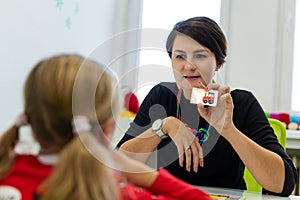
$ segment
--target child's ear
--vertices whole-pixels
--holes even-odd
[[[108,137],[112,137],[113,132],[114,134],[115,125],[115,121],[113,117],[108,118],[101,126],[104,134],[104,135]]]

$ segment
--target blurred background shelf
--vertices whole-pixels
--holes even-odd
[[[293,161],[293,162],[297,169],[297,173],[299,174],[300,162],[300,131],[298,130],[287,130],[286,133],[286,150],[287,152],[291,157]],[[298,177],[298,182],[295,189],[293,193],[297,195],[299,195],[300,193],[300,186],[299,179]],[[299,178],[299,175],[298,176]]]
[[[286,140],[286,146],[287,150],[291,150],[291,149],[300,151],[300,132],[299,130],[287,130],[286,135],[287,142]],[[299,156],[300,154],[300,153],[299,151]]]

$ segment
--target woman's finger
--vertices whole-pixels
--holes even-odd
[[[230,93],[230,87],[228,86],[222,86],[224,87],[220,87],[219,90],[220,96],[221,96],[225,94]]]
[[[212,83],[208,84],[207,88],[210,90],[218,90],[220,87],[220,85],[216,83]]]
[[[198,151],[199,158],[198,156],[199,161],[199,165],[202,167],[204,167],[204,159],[202,146],[198,143],[199,146],[198,147],[199,153]]]
[[[191,168],[191,159],[192,155],[191,157],[192,151],[191,153],[191,149],[190,145],[187,149],[186,147],[185,154],[186,168],[186,170],[190,172]]]
[[[193,171],[196,172],[198,171],[199,161],[199,153],[197,145],[193,143],[190,148],[191,150],[193,162]],[[198,141],[197,143],[199,144]]]
[[[183,167],[184,155],[184,150],[181,145],[176,145],[177,147],[177,149],[179,157],[179,164],[182,168]]]

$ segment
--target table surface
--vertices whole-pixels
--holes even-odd
[[[264,195],[260,193],[256,192],[245,191],[236,189],[232,189],[220,188],[211,187],[201,186],[201,189],[205,190],[208,193],[212,195],[213,193],[213,199],[220,200],[218,199],[226,200],[224,199],[235,200],[290,200],[294,198],[292,197],[282,197],[270,195]],[[218,194],[219,196],[218,198],[217,196]],[[216,198],[214,198],[215,196],[216,195]],[[226,197],[227,195],[227,199]]]

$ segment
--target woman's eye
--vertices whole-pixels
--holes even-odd
[[[197,54],[193,56],[196,58],[205,58],[207,56],[203,54]]]
[[[179,59],[185,59],[186,56],[184,55],[176,55],[176,58]]]

